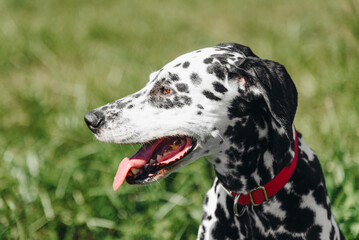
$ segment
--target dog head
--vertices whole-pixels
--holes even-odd
[[[202,49],[182,55],[150,75],[149,81],[145,87],[136,93],[107,104],[90,112],[85,115],[85,120],[91,130],[99,140],[119,144],[128,144],[143,143],[142,147],[131,157],[123,160],[116,176],[121,179],[117,181],[116,189],[126,178],[129,183],[136,184],[150,183],[159,180],[174,170],[199,158],[206,155],[217,155],[224,151],[231,155],[228,151],[232,146],[239,152],[248,150],[256,139],[261,137],[269,126],[276,129],[278,133],[290,139],[292,132],[292,126],[297,104],[297,94],[294,84],[283,66],[273,61],[258,58],[249,48],[238,44],[229,43]]]

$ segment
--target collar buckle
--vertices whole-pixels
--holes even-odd
[[[267,201],[268,201],[268,197],[265,187],[261,186],[257,188],[256,189],[251,191],[250,193],[249,191],[249,196],[252,204],[253,206],[257,206]],[[257,190],[262,190],[265,200],[261,202],[257,203],[255,203],[253,195],[253,192],[259,191]]]

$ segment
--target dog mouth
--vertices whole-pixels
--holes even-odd
[[[172,136],[168,137],[165,137],[145,143],[141,146],[139,150],[130,157],[124,158],[119,165],[113,184],[114,192],[122,185],[125,180],[130,184],[148,184],[158,180],[168,175],[173,170],[179,166],[184,161],[186,156],[193,151],[196,145],[196,141],[190,137],[182,136]]]

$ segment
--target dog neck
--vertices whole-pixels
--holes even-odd
[[[279,127],[272,121],[255,121],[257,125],[247,119],[245,124],[241,121],[227,128],[223,135],[224,140],[221,146],[221,150],[214,158],[214,167],[217,177],[224,187],[236,192],[248,192],[258,187],[263,185],[271,180],[285,167],[291,164],[294,154],[294,130],[290,133],[279,135]]]

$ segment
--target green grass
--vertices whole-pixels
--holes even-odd
[[[307,142],[318,154],[324,170],[335,216],[348,240],[359,238],[359,127],[359,57],[359,5],[355,0],[329,1],[213,1],[182,1],[50,0],[2,0],[0,4],[0,239],[194,239],[201,216],[203,198],[214,177],[211,167],[203,158],[156,184],[144,187],[123,186],[114,194],[111,184],[119,161],[135,151],[135,147],[119,146],[97,142],[83,122],[83,113],[140,89],[147,81],[149,72],[157,69],[182,53],[223,42],[237,42],[250,46],[255,53],[264,58],[274,59],[284,64],[297,85],[299,96],[299,106],[295,122],[297,127],[304,135]]]

